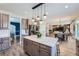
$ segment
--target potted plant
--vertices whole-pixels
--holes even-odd
[[[40,32],[36,32],[37,37],[40,38],[42,35]]]

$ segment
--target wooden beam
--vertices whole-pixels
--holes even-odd
[[[34,9],[35,9],[45,3],[40,3],[31,8]]]

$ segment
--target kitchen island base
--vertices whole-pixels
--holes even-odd
[[[41,42],[42,43],[35,41],[33,40],[35,39],[30,40],[29,38],[24,38],[23,41],[23,47],[24,51],[27,55],[34,56],[57,56],[57,47],[56,42],[52,42],[52,45],[51,46],[44,44]],[[38,39],[37,38],[37,40],[38,40]]]

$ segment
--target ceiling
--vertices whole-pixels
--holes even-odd
[[[24,16],[28,18],[29,18],[29,15],[31,15],[32,8],[35,4],[36,6],[36,3],[32,4],[34,3],[0,3],[0,10],[2,10],[10,12],[20,16]]]
[[[46,11],[48,12],[48,16],[47,17],[48,21],[50,21],[54,19],[55,17],[59,17],[70,16],[78,15],[79,13],[79,3],[46,3]],[[4,10],[9,12],[17,14],[21,16],[24,16],[30,19],[32,15],[32,7],[38,3],[0,3],[0,10]],[[65,8],[65,5],[69,6],[67,7],[69,8]]]

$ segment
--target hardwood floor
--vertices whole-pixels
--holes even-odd
[[[60,47],[60,52],[59,56],[76,56],[76,53],[73,51],[75,50],[73,50],[68,47],[68,43],[67,42],[64,42],[60,43],[59,47],[60,45],[59,49]]]
[[[76,40],[70,37],[69,36],[68,41],[60,42],[59,46],[60,50],[60,52],[59,56],[76,56]]]
[[[18,44],[13,44],[15,45],[11,45],[13,46],[7,50],[0,52],[0,56],[28,56],[24,53],[22,45]]]
[[[59,56],[75,56],[76,55],[75,50],[69,47],[71,47],[75,48],[75,45],[74,46],[75,42],[73,43],[72,39],[69,39],[68,41],[62,42],[59,43],[60,53]],[[23,45],[22,44],[14,44],[14,45],[12,45],[12,47],[7,50],[0,52],[0,56],[28,56],[24,53],[24,51],[23,51]],[[69,41],[70,40],[70,42]],[[71,45],[70,44],[71,44]],[[73,45],[72,44],[73,44]],[[72,46],[71,46],[72,45]]]

